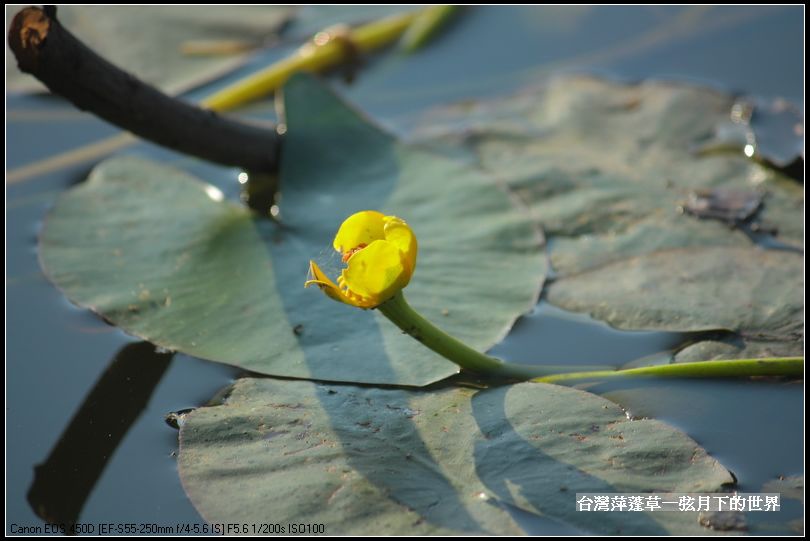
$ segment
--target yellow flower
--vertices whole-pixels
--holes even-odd
[[[310,261],[310,276],[304,286],[317,285],[331,298],[361,308],[373,308],[392,297],[409,283],[416,265],[417,242],[414,234],[405,221],[395,216],[386,216],[376,211],[361,211],[347,218],[339,229],[333,243],[335,250],[342,254],[342,259],[347,265],[337,280],[337,285],[323,273],[314,261]]]

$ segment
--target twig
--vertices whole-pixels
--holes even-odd
[[[241,167],[252,172],[271,172],[277,169],[279,138],[275,131],[235,121],[169,96],[141,81],[102,58],[74,36],[57,21],[54,7],[46,10],[30,7],[22,10],[13,19],[9,33],[9,43],[21,70],[34,76],[46,85],[52,92],[70,100],[73,104],[145,139],[180,152],[222,164]]]

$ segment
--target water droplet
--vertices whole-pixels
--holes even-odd
[[[209,198],[214,201],[219,202],[224,200],[224,194],[217,188],[214,186],[208,185],[205,187],[205,191]]]
[[[749,143],[745,145],[744,150],[744,154],[749,158],[753,156],[755,151],[755,149],[754,145]]]

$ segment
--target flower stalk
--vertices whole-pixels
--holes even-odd
[[[379,305],[377,309],[405,333],[411,336],[435,352],[465,369],[481,374],[511,379],[526,380],[563,372],[571,372],[572,366],[555,366],[525,365],[508,363],[480,352],[472,348],[441,330],[413,309],[407,302],[402,291],[398,291],[393,297]],[[603,371],[606,367],[584,366],[580,368],[591,373]]]
[[[550,383],[555,383],[586,379],[596,379],[626,377],[657,377],[692,378],[770,376],[803,376],[804,370],[804,357],[781,357],[779,358],[767,358],[723,360],[668,364],[620,370],[607,370],[587,372],[576,372],[562,373],[536,378],[532,381]]]
[[[407,53],[412,53],[424,46],[427,42],[431,40],[435,35],[459,10],[459,6],[453,5],[435,5],[425,8],[419,12],[402,37],[400,41],[400,45],[403,51]]]
[[[413,309],[406,301],[400,290],[395,296],[378,306],[378,310],[403,331],[422,343],[427,347],[463,368],[477,373],[506,378],[548,383],[557,383],[575,380],[626,377],[657,377],[692,378],[771,376],[802,376],[804,371],[804,357],[788,357],[710,361],[668,364],[620,370],[608,367],[603,368],[583,366],[572,370],[572,366],[526,365],[508,363],[477,351],[439,329]]]

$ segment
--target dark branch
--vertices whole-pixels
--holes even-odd
[[[271,172],[276,169],[279,138],[275,131],[235,121],[166,95],[102,58],[65,29],[55,17],[55,11],[30,7],[22,10],[13,19],[9,33],[9,43],[21,70],[34,76],[46,85],[52,92],[68,99],[75,105],[143,138],[177,151],[222,164],[241,167],[252,172]]]

